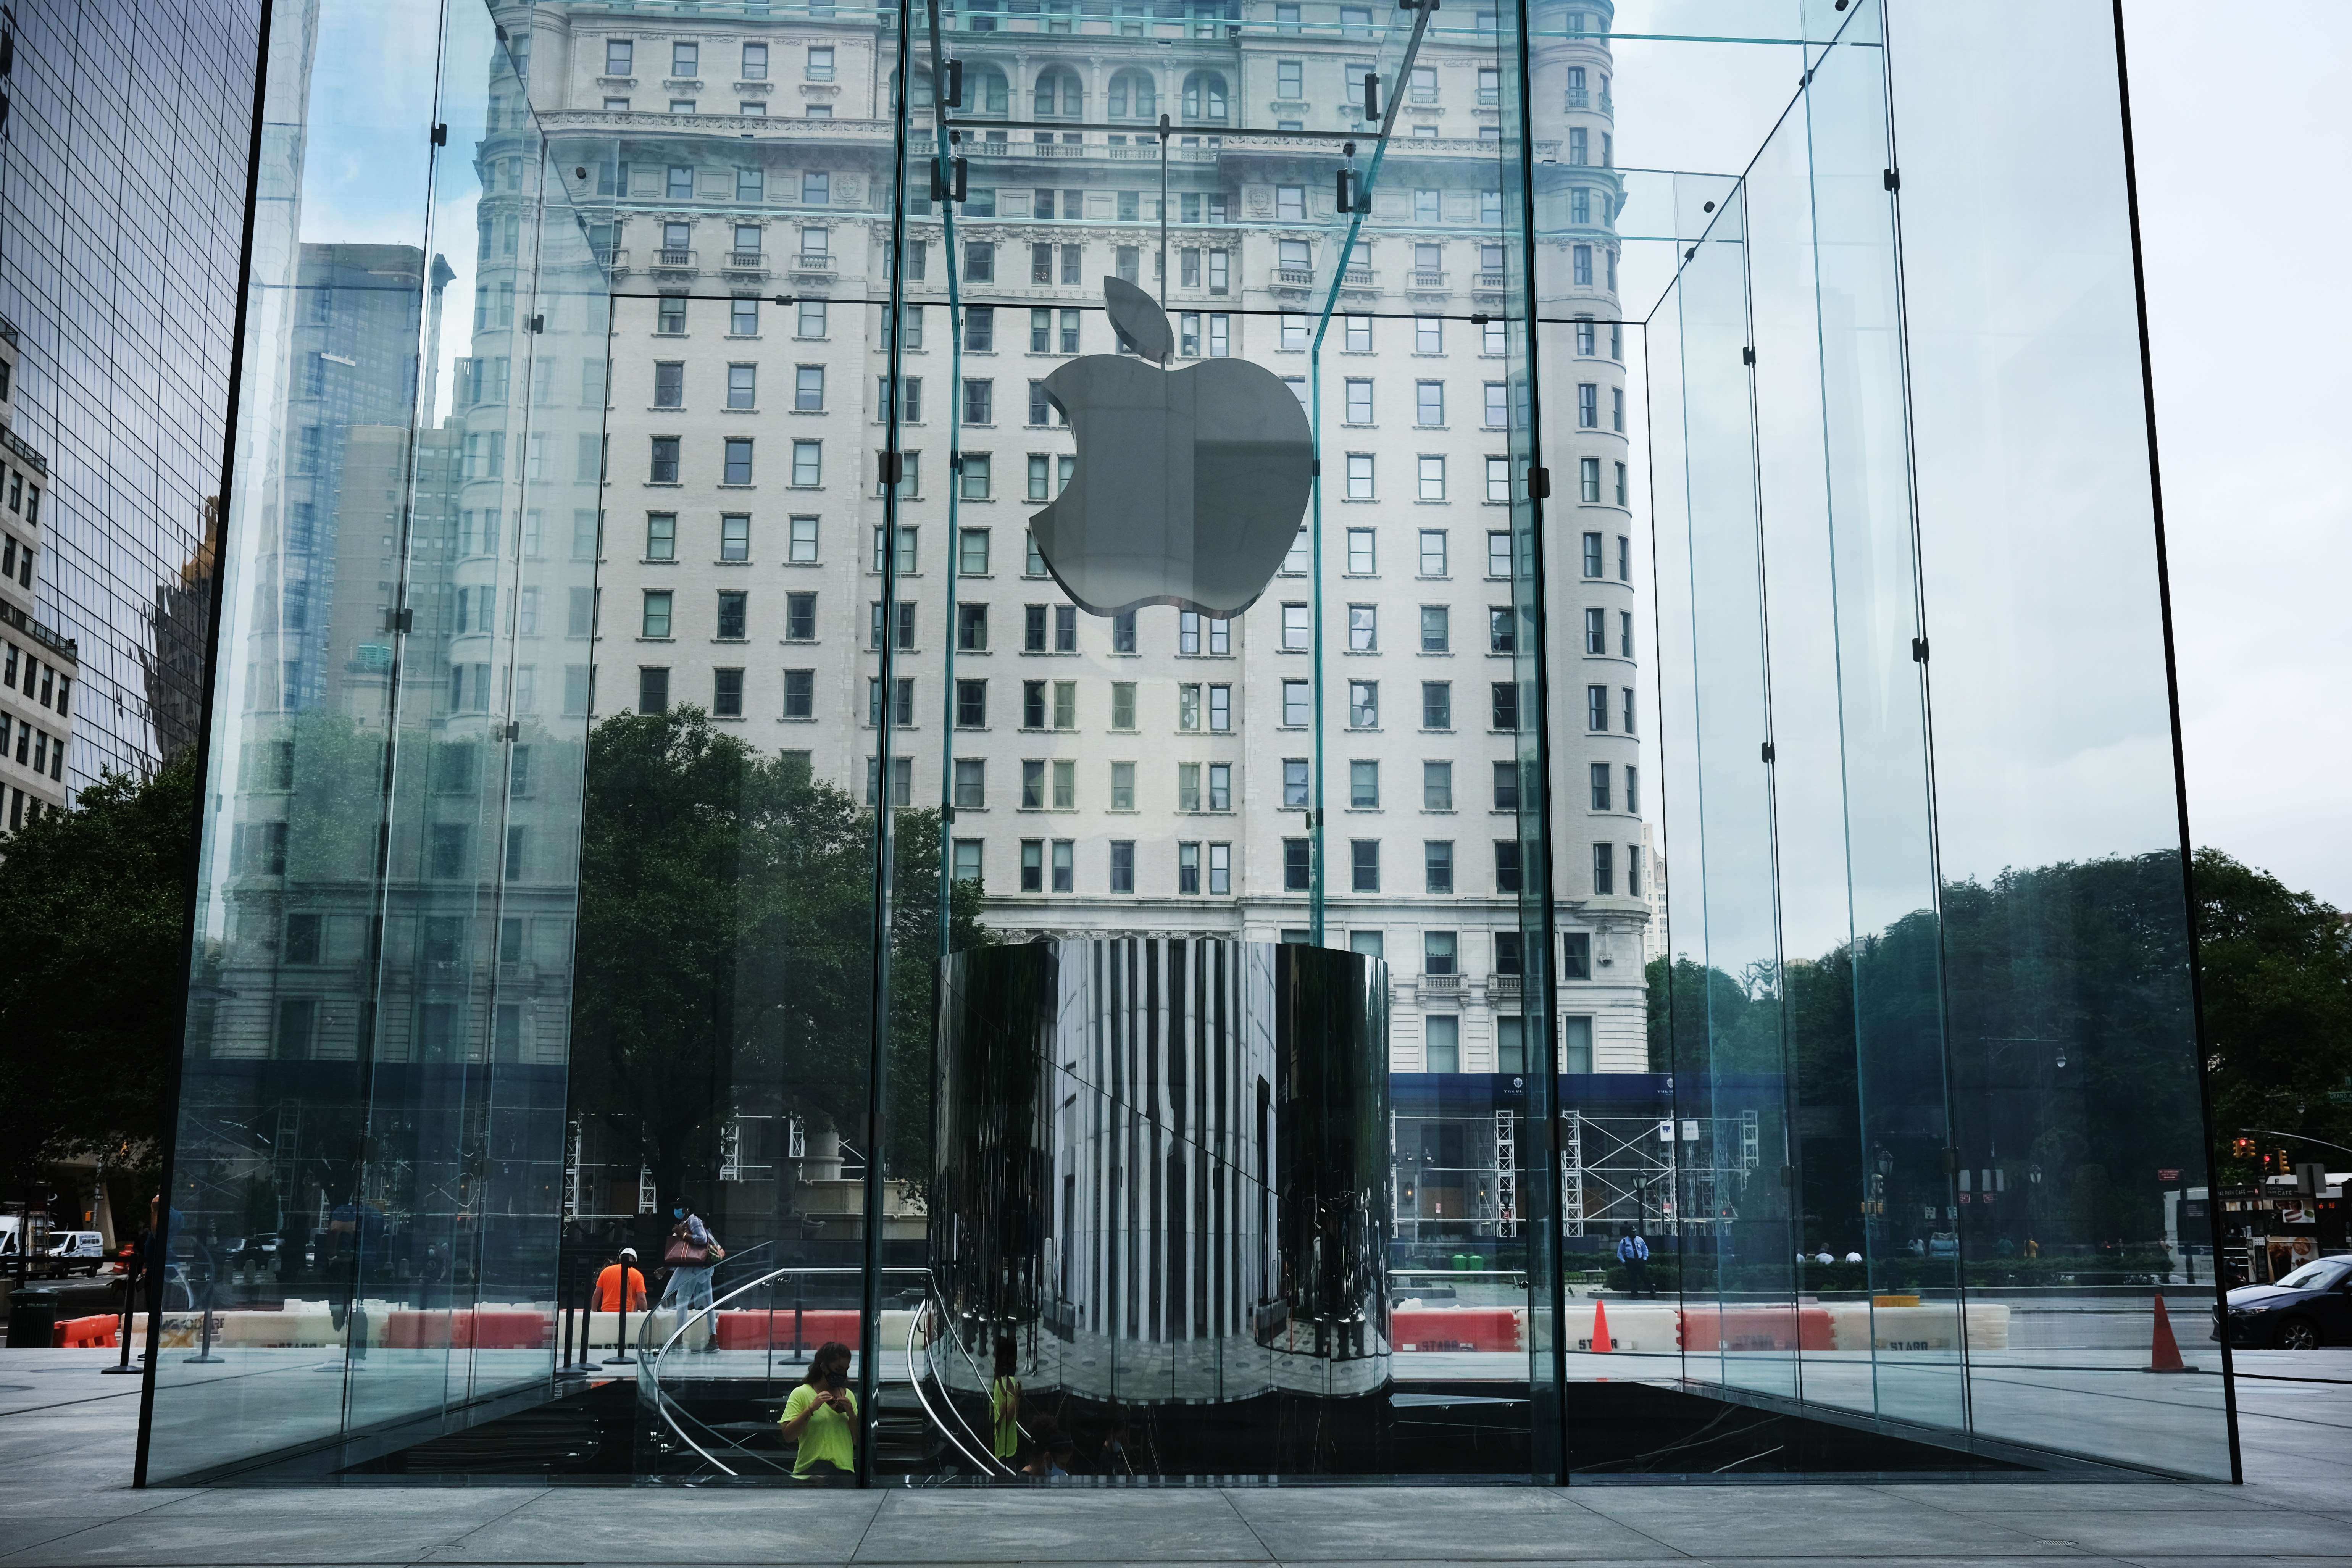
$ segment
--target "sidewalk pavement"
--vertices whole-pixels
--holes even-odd
[[[1769,1568],[1832,1560],[1908,1564],[2352,1564],[2352,1354],[2328,1352],[2242,1364],[2240,1410],[2249,1486],[2075,1483],[1538,1487],[1351,1487],[788,1492],[515,1485],[130,1490],[138,1380],[100,1375],[112,1352],[0,1351],[0,1568],[66,1568],[69,1565],[583,1564],[1190,1563],[1718,1563]]]

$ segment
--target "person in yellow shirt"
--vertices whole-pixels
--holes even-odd
[[[990,1392],[994,1457],[1011,1468],[1020,1452],[1022,1389],[1017,1374],[1018,1359],[1016,1342],[1011,1337],[999,1337],[994,1345],[994,1374]]]
[[[817,1350],[801,1384],[790,1395],[779,1421],[783,1436],[798,1444],[793,1474],[796,1479],[829,1479],[854,1476],[856,1466],[855,1445],[858,1415],[855,1396],[847,1389],[846,1381],[852,1352],[843,1342],[827,1342]]]

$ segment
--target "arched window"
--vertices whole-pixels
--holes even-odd
[[[1156,90],[1152,77],[1144,70],[1128,69],[1116,73],[1109,86],[1108,110],[1110,119],[1152,120],[1157,114]]]
[[[928,70],[919,70],[916,76],[913,100],[913,108],[926,110],[932,107],[934,102],[932,76]],[[898,106],[899,73],[894,70],[891,75],[889,85],[891,109],[895,112]]]
[[[1011,95],[1008,81],[1003,70],[995,67],[983,65],[968,73],[966,87],[966,110],[972,114],[1003,116],[1010,113]]]
[[[1183,86],[1183,116],[1188,122],[1223,122],[1227,117],[1225,79],[1219,72],[1201,70],[1188,74]]]
[[[1084,92],[1080,79],[1076,72],[1066,67],[1048,67],[1036,78],[1034,89],[1034,110],[1035,118],[1078,117],[1082,114]]]

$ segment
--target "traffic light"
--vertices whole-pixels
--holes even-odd
[[[2242,1160],[2254,1158],[2257,1152],[2256,1141],[2248,1137],[2241,1137],[2234,1140],[2231,1146],[2231,1152],[2234,1158]]]

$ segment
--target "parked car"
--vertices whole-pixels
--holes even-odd
[[[2327,1343],[2352,1343],[2352,1255],[2316,1258],[2284,1276],[2274,1284],[2244,1286],[2230,1290],[2226,1298],[2231,1344],[2307,1351]]]
[[[109,1261],[100,1233],[95,1230],[51,1231],[47,1250],[43,1254],[45,1272],[67,1276],[78,1273],[94,1276]]]

